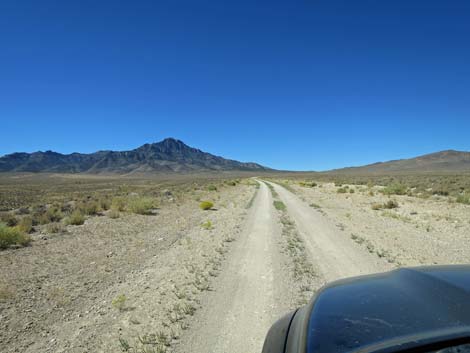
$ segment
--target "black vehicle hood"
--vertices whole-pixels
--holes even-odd
[[[404,336],[456,329],[460,330],[468,328],[470,333],[470,266],[440,266],[397,270],[383,274],[359,277],[337,281],[324,288],[316,297],[308,324],[307,341],[307,353],[324,353],[356,351],[365,347]]]

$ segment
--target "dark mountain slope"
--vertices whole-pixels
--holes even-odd
[[[118,173],[179,172],[185,173],[192,172],[215,171],[264,171],[270,169],[255,163],[245,163],[216,156],[188,146],[181,141],[172,138],[168,138],[160,142],[151,144],[146,144],[136,149],[128,151],[100,151],[89,154],[74,153],[66,155],[50,151],[29,153],[14,153],[0,157],[0,172],[46,172],[69,173]]]

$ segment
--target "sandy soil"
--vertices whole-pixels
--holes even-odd
[[[351,239],[343,234],[333,222],[325,217],[294,194],[278,184],[270,183],[278,194],[287,207],[287,211],[295,221],[297,228],[305,242],[310,253],[311,260],[321,272],[321,276],[324,281],[330,281],[342,278],[386,271],[391,268],[388,263],[372,255],[363,248],[354,243]]]
[[[216,197],[216,211],[201,211],[196,201],[190,199],[182,205],[171,205],[161,209],[156,216],[126,215],[118,219],[111,219],[105,216],[89,218],[83,226],[68,226],[67,233],[37,238],[30,247],[0,252],[0,339],[3,352],[118,352],[127,345],[138,348],[158,346],[164,349],[189,327],[189,319],[200,307],[199,301],[202,293],[210,289],[211,279],[217,276],[227,250],[236,238],[246,216],[246,207],[255,189],[245,185],[224,188]],[[211,220],[213,229],[203,229],[201,223]]]
[[[468,263],[470,256],[470,206],[451,202],[447,197],[435,196],[428,199],[406,196],[386,196],[379,193],[380,187],[375,187],[370,190],[364,186],[349,186],[355,189],[355,193],[339,194],[335,191],[339,188],[330,183],[321,184],[321,187],[309,188],[302,187],[293,183],[289,186],[294,189],[296,194],[307,204],[311,204],[331,222],[337,225],[344,237],[349,237],[374,256],[384,259],[394,267],[442,264],[463,264]],[[376,203],[383,203],[391,199],[398,202],[399,208],[388,210],[373,210],[371,206]]]

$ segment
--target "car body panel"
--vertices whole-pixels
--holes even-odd
[[[470,342],[470,266],[463,265],[408,268],[400,269],[386,273],[350,278],[334,282],[322,288],[308,305],[298,310],[284,329],[288,331],[284,352],[295,353],[392,352],[416,351],[418,347],[437,348],[447,346],[449,342],[464,343]],[[262,353],[272,352],[267,350],[266,343]]]
[[[424,335],[428,332],[435,332],[470,327],[470,267],[466,266],[444,267],[401,269],[386,273],[343,280],[333,283],[322,290],[316,297],[308,325],[307,352],[312,353],[350,352],[366,346],[389,340],[412,335]]]

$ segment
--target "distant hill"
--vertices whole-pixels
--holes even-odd
[[[168,138],[160,142],[144,145],[131,151],[100,151],[89,154],[74,153],[70,154],[62,154],[52,151],[28,153],[14,153],[0,157],[0,172],[43,172],[66,173],[112,173],[123,174],[136,173],[169,172],[185,173],[211,171],[267,171],[271,169],[255,163],[245,163],[216,156],[191,147],[179,140],[172,138]]]
[[[376,174],[399,173],[406,173],[433,172],[437,173],[450,172],[470,172],[470,152],[466,152],[450,150],[438,152],[424,155],[413,158],[407,159],[394,160],[386,162],[380,162],[368,165],[357,167],[352,167],[333,170],[329,172],[336,173],[361,174]]]

